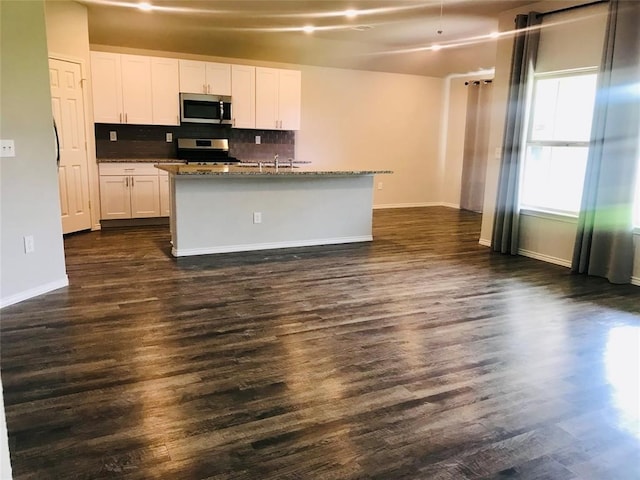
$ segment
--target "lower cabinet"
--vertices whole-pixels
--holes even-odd
[[[121,163],[104,163],[99,165],[100,181],[101,216],[104,220],[158,217],[168,215],[168,199],[161,201],[161,191],[165,192],[159,185],[164,178],[159,175],[159,171],[151,164]],[[160,206],[166,203],[166,212]],[[168,197],[168,184],[165,193]]]

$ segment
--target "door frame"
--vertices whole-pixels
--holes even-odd
[[[100,217],[99,175],[96,157],[95,136],[94,129],[90,69],[85,59],[57,53],[49,52],[47,58],[77,64],[80,66],[82,89],[83,108],[85,115],[84,128],[85,134],[87,159],[88,187],[90,205],[91,231],[101,230]]]

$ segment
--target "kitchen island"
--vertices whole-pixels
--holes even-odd
[[[287,167],[258,167],[215,165],[159,165],[155,167],[169,173],[172,254],[176,257],[257,250],[372,241],[372,227],[373,178],[377,174],[390,174],[392,171],[324,171]]]

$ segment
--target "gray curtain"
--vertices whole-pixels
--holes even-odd
[[[460,208],[476,212],[482,212],[484,195],[486,167],[489,153],[488,146],[491,107],[492,87],[491,81],[475,81],[468,84],[467,108],[461,186]]]
[[[533,73],[537,52],[539,37],[538,25],[542,22],[542,16],[534,11],[526,15],[517,15],[515,21],[516,34],[514,40],[506,119],[503,144],[492,239],[492,249],[498,252],[516,255],[518,250],[519,204],[518,188],[520,176],[522,141],[526,119],[527,97],[530,77]]]
[[[588,160],[572,265],[572,272],[606,277],[611,283],[629,283],[632,275],[633,263],[633,212],[634,190],[640,153],[640,94],[640,30],[638,22],[640,18],[640,2],[622,2],[611,0],[602,62],[599,75]]]

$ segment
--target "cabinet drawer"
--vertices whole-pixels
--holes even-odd
[[[103,176],[108,175],[153,175],[157,177],[159,170],[155,168],[153,163],[99,163],[99,175]]]

